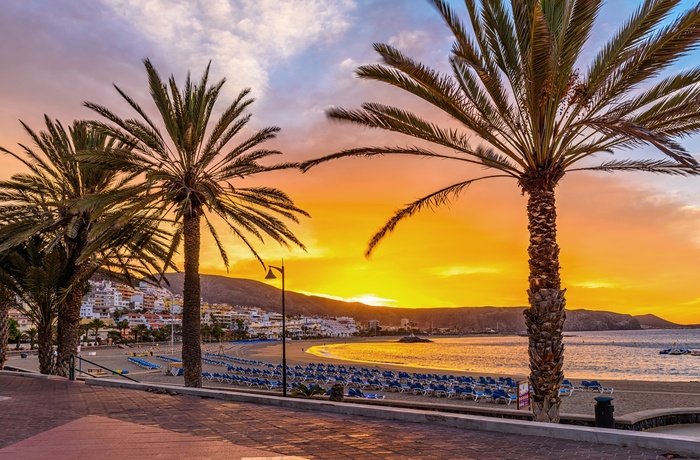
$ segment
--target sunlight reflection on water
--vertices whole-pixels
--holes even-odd
[[[689,330],[659,331],[643,331],[570,332],[565,334],[565,374],[567,378],[626,379],[657,381],[683,381],[700,380],[700,357],[659,355],[660,350],[676,344],[681,348],[700,350],[700,330]],[[314,353],[322,353],[344,359],[375,364],[388,363],[416,367],[450,370],[480,374],[497,374],[517,376],[528,375],[527,337],[495,335],[491,336],[448,338],[431,338],[435,343],[421,343],[407,344],[394,341],[338,344],[315,347]]]

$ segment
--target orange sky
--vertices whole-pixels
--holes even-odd
[[[405,9],[403,2],[391,0],[370,6],[348,0],[298,0],[283,11],[264,7],[265,1],[241,3],[238,9],[217,12],[174,8],[156,14],[138,1],[99,1],[53,9],[52,1],[40,1],[41,8],[31,8],[27,2],[9,2],[0,18],[0,40],[14,45],[0,48],[0,93],[0,145],[15,150],[17,142],[28,142],[17,119],[40,130],[44,112],[66,123],[93,115],[79,104],[86,99],[130,115],[110,84],[115,82],[151,112],[141,59],[148,56],[164,76],[173,73],[180,82],[189,68],[196,79],[211,58],[213,78],[228,77],[221,103],[231,100],[242,87],[251,86],[258,101],[252,107],[254,127],[278,125],[283,129],[274,146],[284,151],[287,162],[309,159],[351,146],[407,144],[409,140],[389,140],[383,134],[328,122],[322,113],[330,104],[352,108],[364,101],[390,102],[426,113],[412,101],[379,85],[357,81],[351,73],[359,64],[376,61],[370,45],[374,42],[392,43],[429,65],[444,69],[450,36],[426,1]],[[527,304],[526,201],[512,181],[502,180],[477,183],[448,208],[424,212],[405,222],[380,245],[370,261],[362,257],[369,237],[397,208],[443,186],[475,174],[443,162],[412,159],[351,159],[327,164],[303,174],[293,171],[278,172],[261,181],[287,191],[313,217],[294,227],[309,251],[287,250],[271,244],[258,247],[266,262],[277,265],[284,256],[289,290],[401,307],[510,306]],[[558,190],[559,232],[563,284],[567,288],[568,308],[583,308],[633,314],[652,313],[679,323],[700,323],[700,178],[664,178],[642,175],[576,173],[566,176]],[[265,272],[231,236],[226,242],[232,264],[229,276],[263,280]],[[608,4],[593,38],[609,35],[640,1],[630,0]],[[205,239],[201,262],[202,273],[226,274],[212,241]],[[0,156],[0,179],[17,171],[17,163]],[[691,153],[700,153],[700,139],[683,140]],[[697,64],[698,52],[679,63],[679,68]],[[191,40],[172,40],[185,33]]]

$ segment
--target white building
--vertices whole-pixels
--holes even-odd
[[[126,308],[130,305],[123,299],[121,290],[116,288],[111,281],[89,281],[89,292],[83,297],[81,307],[81,318],[94,319],[96,318],[105,319],[109,319],[116,310]]]

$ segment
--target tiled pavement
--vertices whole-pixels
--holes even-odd
[[[179,458],[238,459],[295,457],[326,459],[554,459],[648,459],[665,458],[662,452],[537,437],[476,431],[408,423],[239,403],[194,397],[88,385],[59,379],[39,379],[0,375],[0,459],[46,459],[57,460],[71,458]]]

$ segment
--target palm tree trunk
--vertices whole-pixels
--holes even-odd
[[[528,249],[530,274],[528,293],[530,308],[524,311],[529,339],[530,382],[533,389],[531,404],[535,421],[558,423],[561,400],[559,390],[563,377],[563,326],[565,318],[565,290],[561,290],[561,283],[559,273],[559,248],[556,241],[556,217],[555,196],[553,188],[528,190],[528,213],[530,240]]]
[[[53,329],[50,323],[48,326],[43,325],[38,328],[38,356],[40,373],[49,375],[53,373],[55,364],[53,354]]]
[[[183,228],[184,243],[185,271],[183,293],[182,353],[185,387],[202,387],[201,337],[200,296],[199,261],[200,245],[200,218],[197,212],[184,217]]]
[[[87,281],[91,272],[91,267],[84,265],[77,269],[73,284],[65,300],[59,307],[57,326],[57,343],[58,341],[57,354],[58,354],[55,369],[56,374],[67,378],[69,374],[70,359],[71,355],[76,355],[80,337],[80,309],[83,297],[89,287]]]
[[[4,365],[7,359],[8,353],[9,325],[9,305],[7,301],[9,297],[6,299],[4,295],[0,295],[0,370],[4,369]]]

